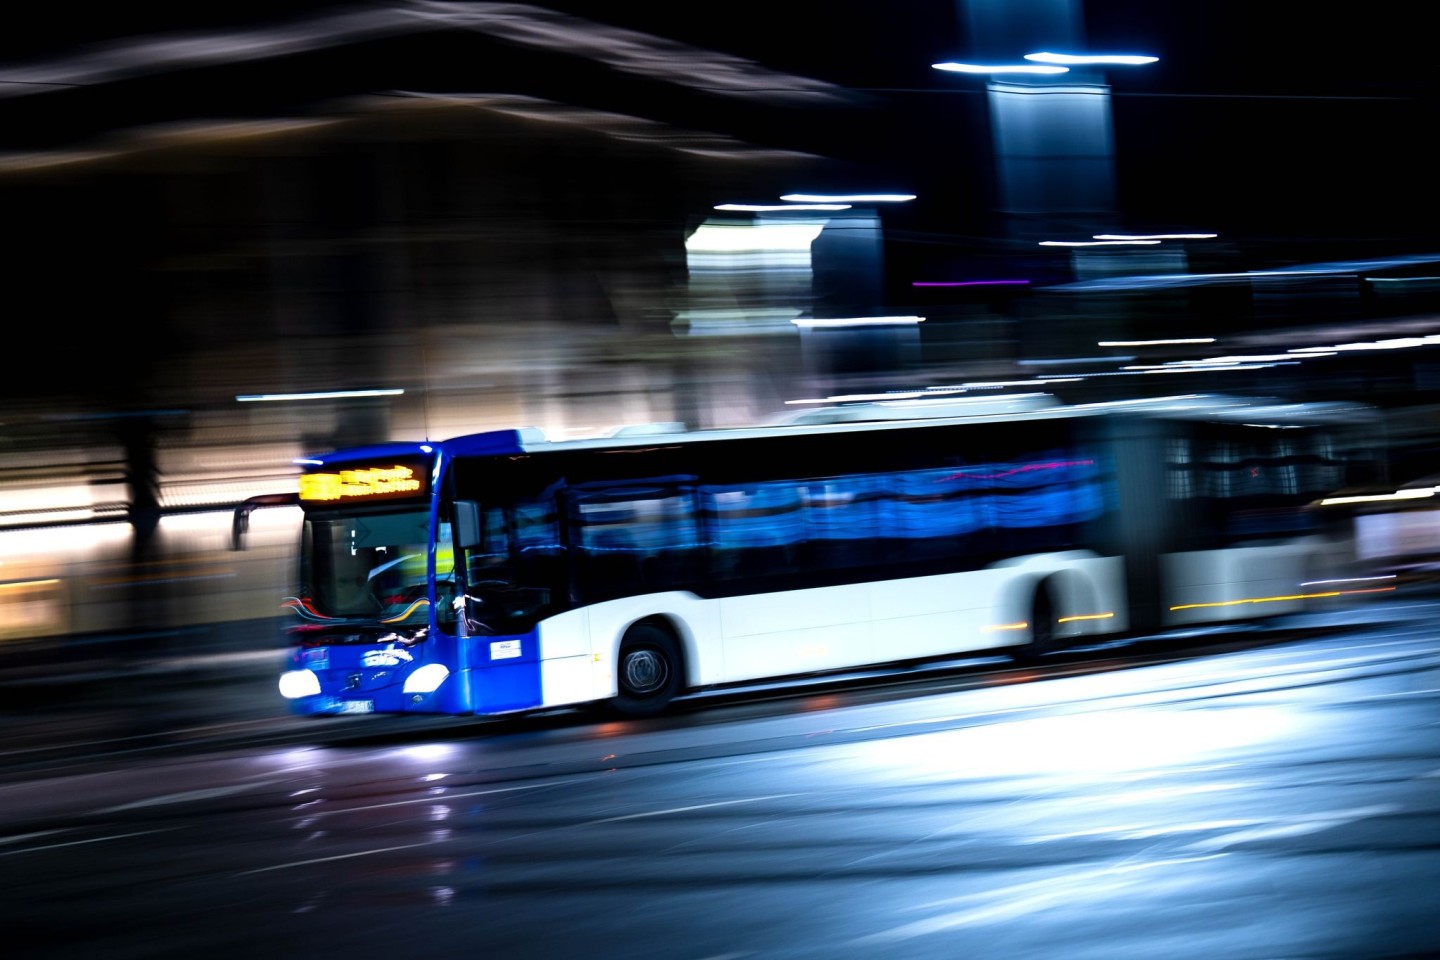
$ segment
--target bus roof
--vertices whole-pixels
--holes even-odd
[[[303,466],[317,467],[346,462],[398,456],[430,456],[440,449],[450,456],[510,455],[551,451],[653,446],[657,441],[700,442],[783,436],[846,433],[970,423],[1001,422],[1122,415],[1221,421],[1275,427],[1344,422],[1365,423],[1376,408],[1349,401],[1292,403],[1273,399],[1210,394],[1194,394],[1116,401],[1065,404],[1047,393],[1005,398],[878,401],[823,406],[765,424],[689,431],[680,423],[632,424],[598,437],[556,440],[534,427],[495,430],[459,436],[442,441],[384,443],[338,450],[297,461]]]
[[[662,439],[689,442],[799,435],[846,433],[955,424],[1120,415],[1224,421],[1277,427],[1353,421],[1359,423],[1375,409],[1353,402],[1289,403],[1271,399],[1199,394],[1107,402],[1067,404],[1044,394],[1012,399],[917,401],[880,401],[823,407],[767,424],[688,431],[679,423],[629,425],[599,437],[554,440],[535,429],[494,431],[454,438],[440,444],[452,455],[594,449],[652,445]]]

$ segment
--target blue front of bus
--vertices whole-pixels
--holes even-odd
[[[470,712],[469,695],[463,681],[464,672],[452,670],[453,655],[447,656],[442,648],[449,646],[440,636],[417,643],[369,638],[360,642],[337,642],[332,638],[293,648],[286,672],[281,675],[280,690],[294,713],[302,715],[327,715],[412,712],[443,713]]]
[[[294,715],[331,715],[385,713],[467,714],[518,711],[542,705],[538,633],[533,620],[512,633],[467,636],[469,622],[456,600],[456,557],[451,510],[435,495],[443,462],[437,448],[427,444],[381,444],[303,461],[299,499],[305,514],[299,557],[298,591],[282,604],[295,618],[289,628],[290,657],[278,687]]]
[[[437,458],[434,447],[418,444],[381,444],[303,460],[298,501],[304,511],[297,590],[281,604],[295,617],[287,631],[292,654],[278,685],[293,714],[309,715],[410,712],[452,712],[463,707],[468,694],[449,677],[456,667],[456,652],[435,629],[436,562],[450,567],[448,534],[438,539],[433,489]]]
[[[343,642],[336,636],[308,641],[292,649],[280,686],[293,714],[324,715],[387,713],[473,714],[521,711],[541,706],[541,692],[538,632],[511,636],[459,637],[439,631],[415,642],[351,634]]]

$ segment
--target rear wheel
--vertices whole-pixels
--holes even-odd
[[[1057,635],[1057,609],[1050,585],[1042,583],[1037,589],[1032,603],[1029,621],[1031,634],[1029,642],[1011,651],[1012,658],[1023,663],[1033,663],[1063,647]]]
[[[682,664],[679,645],[672,633],[654,623],[641,623],[630,628],[622,639],[617,666],[617,695],[608,703],[613,711],[624,716],[652,716],[663,712],[682,688]]]

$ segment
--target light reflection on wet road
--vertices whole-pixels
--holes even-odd
[[[1025,683],[970,683],[906,698],[828,693],[764,711],[722,704],[647,723],[474,724],[396,737],[304,739],[259,746],[229,739],[200,750],[87,757],[0,781],[0,864],[9,941],[34,944],[14,956],[449,956],[633,958],[1056,957],[1386,957],[1440,950],[1433,895],[1440,886],[1440,646],[1430,604],[1408,607],[1391,622],[1271,646],[1117,672],[1085,672]]]

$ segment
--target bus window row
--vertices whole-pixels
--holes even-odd
[[[881,566],[938,565],[946,569],[974,568],[1002,555],[1066,548],[1080,542],[1080,527],[1115,509],[1113,480],[1094,457],[1048,455],[1031,460],[881,474],[707,485],[688,476],[621,483],[580,484],[565,490],[558,509],[551,489],[540,498],[484,511],[482,542],[471,563],[474,578],[488,561],[527,579],[558,579],[560,571],[543,572],[569,556],[580,591],[588,598],[675,588],[703,589],[718,582],[789,577],[797,584],[829,582]]]

